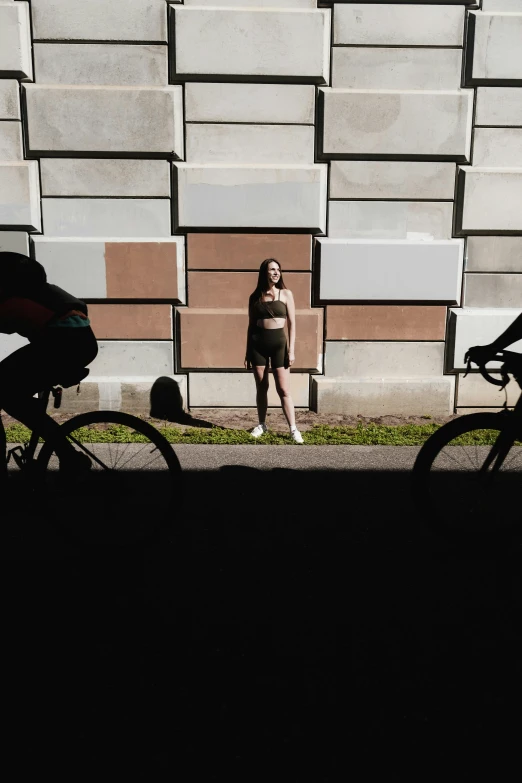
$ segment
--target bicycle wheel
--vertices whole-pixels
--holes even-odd
[[[422,447],[414,465],[412,477],[413,496],[419,515],[440,532],[454,536],[499,537],[514,530],[522,515],[522,446],[516,428],[516,422],[511,412],[470,414],[449,422],[434,433]]]
[[[72,443],[76,450],[88,455],[91,461],[91,469],[70,473],[66,465],[61,470],[53,442],[44,443],[37,457],[37,470],[42,485],[44,501],[52,519],[66,535],[89,547],[124,546],[148,539],[162,526],[173,524],[175,508],[181,505],[181,465],[172,447],[153,425],[128,414],[110,411],[97,411],[76,416],[60,426],[61,435]]]

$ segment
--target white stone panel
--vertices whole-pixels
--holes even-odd
[[[230,123],[234,122],[284,124],[313,124],[315,111],[315,88],[311,85],[265,84],[247,83],[218,83],[188,82],[185,86],[185,111],[186,121]]]
[[[61,237],[108,237],[112,235],[122,237],[165,237],[171,235],[170,206],[170,199],[122,199],[70,198],[42,198],[42,208],[45,231],[48,236]]]
[[[174,374],[173,349],[173,341],[98,341],[99,352],[95,360],[89,365],[92,376],[153,376],[170,375]]]
[[[443,375],[444,342],[403,342],[327,341],[325,348],[325,377],[385,378],[398,378]]]
[[[480,232],[494,234],[498,232],[522,232],[522,169],[511,169],[461,167],[460,171],[464,184],[463,210],[461,222],[461,232]]]
[[[42,189],[42,196],[137,197],[157,198],[170,196],[170,166],[167,161],[157,160],[106,159],[56,158],[42,158],[40,162]]]
[[[461,6],[414,4],[380,4],[350,3],[346,5],[335,4],[334,17],[334,44],[386,46],[463,46],[464,10]]]
[[[201,373],[191,372],[189,376],[189,403],[191,408],[196,407],[255,407],[255,386],[252,373]],[[309,373],[290,373],[290,389],[295,407],[309,407]],[[270,375],[268,397],[268,407],[280,407],[280,399],[276,392],[273,377]]]
[[[454,163],[434,162],[376,161],[332,161],[330,165],[330,198],[363,199],[450,199],[454,198],[456,168]]]
[[[522,274],[507,274],[467,273],[465,277],[463,305],[467,307],[514,308],[522,304]]]
[[[329,46],[330,14],[328,10],[267,9],[259,8],[246,9],[174,7],[171,12],[174,18],[175,72],[178,76],[240,76],[261,79],[268,77],[281,79],[290,78],[328,84],[330,51]]]
[[[319,99],[323,99],[324,115],[324,125],[322,151],[324,157],[374,156],[387,157],[393,156],[405,158],[424,157],[462,160],[468,160],[470,148],[473,98],[473,91],[392,91],[352,90],[320,88]]]
[[[29,231],[41,231],[40,194],[38,164],[35,160],[26,162],[0,163],[0,227],[18,228]]]
[[[226,0],[226,6],[230,8],[236,8],[259,7],[267,6],[273,8],[305,9],[317,7],[317,0]],[[194,6],[202,7],[217,6],[217,0],[183,0],[185,6],[189,7]],[[167,0],[173,2],[178,0]]]
[[[457,393],[457,406],[477,408],[484,407],[502,407],[506,398],[504,390],[485,381],[479,373],[471,373],[465,377],[463,373],[458,376]],[[508,401],[508,406],[514,406],[520,395],[520,387],[514,382],[510,382],[506,388]],[[495,377],[500,380],[500,375],[496,374]]]
[[[149,88],[25,85],[29,150],[34,153],[65,152],[145,153],[149,155],[156,153],[172,153],[183,158],[182,87]]]
[[[15,120],[20,119],[20,110],[19,89],[18,82],[15,80],[0,79],[0,120]]]
[[[475,125],[494,126],[522,126],[522,88],[504,87],[478,87],[476,91],[477,95]]]
[[[476,128],[474,133],[473,150],[473,165],[480,167],[505,167],[509,168],[522,167],[522,128]]]
[[[520,50],[522,38],[522,13],[497,13],[469,12],[469,29],[471,33],[468,45],[468,56],[472,58],[471,76],[473,81],[517,80],[522,82],[522,59],[520,55]]]
[[[179,163],[173,165],[177,180],[178,203],[173,226],[179,229],[204,228],[229,228],[234,230],[244,228],[299,229],[317,233],[324,233],[326,226],[326,206],[327,170],[325,165],[275,166],[261,164],[249,166],[199,166]]]
[[[12,231],[0,231],[0,252],[14,252],[29,255],[29,241],[28,234],[24,232]]]
[[[27,2],[0,2],[0,77],[12,77],[31,80],[33,76],[31,49],[31,43],[29,5]]]
[[[38,44],[34,44],[35,69],[35,81],[42,84],[148,86],[166,86],[168,82],[168,54],[166,45],[112,44]]]
[[[522,237],[510,236],[470,236],[467,240],[467,250],[466,271],[473,272],[517,272],[522,273]]]
[[[464,240],[445,240],[431,242],[344,240],[318,238],[317,242],[320,260],[320,300],[347,301],[415,301],[460,303]]]
[[[33,35],[35,40],[97,40],[150,41],[167,42],[166,4],[164,0],[126,0],[122,3],[111,0],[31,0]]]
[[[452,235],[453,202],[403,201],[369,201],[330,201],[328,215],[328,236],[332,238],[351,238],[413,240],[449,239]]]
[[[462,50],[458,49],[428,48],[376,47],[334,47],[332,51],[332,88],[414,90],[455,90],[461,87]]]
[[[80,298],[105,299],[107,295],[105,257],[105,240],[94,241],[84,240],[62,240],[53,237],[35,236],[33,240],[35,257],[44,267],[50,282],[59,286]]]
[[[321,413],[332,413],[367,416],[384,415],[449,415],[453,413],[455,380],[452,376],[440,377],[404,379],[357,379],[312,377],[312,398],[315,402],[314,409]]]
[[[0,333],[0,361],[1,361],[18,349],[27,345],[29,341],[25,338],[17,334],[4,334]]]
[[[482,10],[487,12],[498,11],[518,12],[522,12],[522,0],[482,0]]]
[[[505,331],[522,311],[518,309],[507,309],[463,308],[450,311],[450,334],[454,334],[454,339],[448,346],[448,357],[453,369],[465,370],[464,355],[471,346],[489,344]],[[522,352],[522,339],[509,346],[509,350]],[[497,369],[501,366],[501,362],[489,362],[488,368]]]
[[[23,160],[22,127],[20,121],[0,121],[0,161],[19,161]]]
[[[313,125],[267,125],[186,123],[186,159],[188,163],[221,163],[230,164],[245,163],[314,164],[315,135]]]

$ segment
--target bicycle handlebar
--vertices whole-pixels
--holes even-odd
[[[501,368],[502,379],[498,379],[490,375],[486,369],[485,364],[481,365],[477,363],[477,366],[481,375],[489,383],[501,387],[506,386],[509,381],[508,371],[512,371],[505,367]],[[522,354],[516,352],[503,350],[505,351],[500,351],[488,361],[499,361],[506,362],[510,359],[514,359],[522,367]],[[470,372],[472,359],[471,361],[467,352],[465,358],[467,362],[467,368],[464,378]]]

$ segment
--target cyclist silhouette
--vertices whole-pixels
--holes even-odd
[[[33,396],[46,387],[59,384],[62,378],[77,373],[93,361],[98,352],[97,342],[90,326],[87,304],[55,285],[48,283],[45,270],[37,261],[18,253],[0,252],[0,332],[7,334],[17,333],[29,340],[29,344],[15,351],[0,363],[0,408],[33,430],[39,432],[45,440],[56,438],[56,450],[63,466],[79,467],[85,456],[75,451],[68,441],[59,439],[59,425],[46,413],[38,399]]]
[[[505,331],[490,344],[470,347],[466,353],[465,357],[465,361],[469,360],[480,366],[484,366],[487,362],[492,360],[497,352],[502,350],[508,346],[522,338],[522,313],[515,320]]]

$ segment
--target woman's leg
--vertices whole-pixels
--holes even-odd
[[[266,366],[254,366],[253,369],[256,386],[256,403],[258,414],[259,424],[265,424],[268,404],[267,396],[269,385],[269,378],[268,365]]]
[[[279,367],[277,368],[273,368],[273,373],[277,391],[281,400],[282,408],[289,427],[291,429],[295,427],[295,414],[293,401],[290,392],[290,372],[289,368]]]

